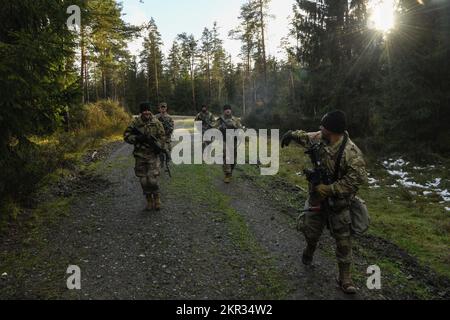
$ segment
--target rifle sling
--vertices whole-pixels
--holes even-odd
[[[344,141],[342,143],[339,150],[338,155],[336,162],[334,174],[334,182],[337,182],[339,179],[340,170],[340,166],[343,156],[345,149],[349,139],[349,137],[347,133],[345,133]]]

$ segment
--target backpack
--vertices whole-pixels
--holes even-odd
[[[361,235],[367,232],[370,226],[370,217],[369,212],[364,200],[357,196],[354,196],[350,201],[349,206],[351,221],[351,227],[353,234]],[[337,181],[339,176],[340,165],[348,140],[348,136],[346,133],[346,137],[340,148],[336,164],[335,170],[334,181]]]

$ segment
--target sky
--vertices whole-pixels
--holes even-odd
[[[148,22],[153,16],[161,34],[164,44],[163,53],[167,53],[177,35],[184,32],[193,34],[199,40],[205,27],[212,28],[214,21],[217,21],[221,37],[224,41],[224,47],[232,56],[234,62],[238,62],[241,45],[240,41],[228,39],[228,32],[239,25],[238,17],[240,13],[240,7],[246,0],[126,0],[122,0],[124,16],[126,22],[137,25]],[[270,20],[267,30],[267,54],[281,58],[285,57],[284,53],[280,48],[280,40],[288,34],[289,24],[289,17],[292,13],[292,6],[295,0],[272,0],[270,7],[270,13],[276,17]],[[142,47],[142,39],[132,42],[129,47],[132,53],[137,55]]]

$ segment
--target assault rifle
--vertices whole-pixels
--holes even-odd
[[[311,197],[313,198],[317,196],[315,190],[320,184],[331,185],[333,178],[329,175],[328,171],[322,163],[320,159],[320,151],[322,147],[320,143],[314,143],[309,147],[305,153],[309,156],[313,165],[313,169],[305,169],[303,172],[307,180],[311,185]],[[318,205],[320,206],[312,207],[303,212],[316,212],[321,211],[323,205],[325,210],[329,207],[331,199],[327,199],[327,200]]]
[[[321,143],[314,143],[309,147],[305,153],[309,156],[313,165],[313,169],[309,169],[303,170],[306,178],[312,187],[311,196],[314,197],[316,196],[315,188],[322,184],[327,185],[331,185],[339,179],[340,164],[349,138],[347,134],[345,134],[343,142],[340,147],[338,153],[338,157],[335,166],[334,174],[330,175],[329,171],[322,162],[320,156],[322,145]],[[325,210],[334,205],[332,198],[328,198],[321,203],[318,207],[313,207],[303,212],[314,212],[321,211],[321,207],[323,206]]]
[[[134,127],[131,133],[137,136],[140,143],[145,146],[151,149],[155,150],[155,152],[159,155],[163,155],[164,157],[164,161],[166,169],[166,171],[171,179],[173,177],[172,176],[170,168],[171,156],[169,151],[162,147],[162,146],[158,141],[155,136],[151,135],[146,135],[138,129]]]

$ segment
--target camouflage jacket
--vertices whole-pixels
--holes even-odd
[[[331,185],[335,197],[340,198],[348,198],[354,196],[358,191],[361,185],[367,182],[367,177],[366,166],[363,154],[357,146],[356,146],[349,138],[340,164],[339,179]],[[344,139],[343,137],[336,143],[333,145],[328,145],[327,142],[319,137],[315,140],[311,139],[305,131],[296,131],[293,135],[296,141],[304,147],[309,147],[312,143],[321,142],[321,149],[320,153],[322,162],[328,171],[330,176],[334,176],[335,167],[339,151]]]
[[[158,114],[155,116],[157,120],[159,120],[162,124],[164,128],[166,138],[171,139],[171,137],[174,131],[174,121],[170,115],[168,114]]]
[[[215,123],[213,127],[220,130],[221,132],[225,134],[228,129],[232,130],[243,129],[240,119],[233,116],[227,117],[222,115]]]
[[[205,112],[207,113],[201,112],[196,116],[195,121],[201,121],[202,123],[203,129],[208,129],[213,127],[216,120],[212,113],[210,112]]]
[[[141,116],[134,118],[131,124],[126,130],[124,134],[124,141],[135,146],[134,151],[134,156],[142,158],[150,158],[155,155],[156,151],[148,146],[144,145],[137,142],[137,134],[133,134],[134,128],[135,128],[146,135],[150,136],[150,135],[154,136],[164,149],[166,147],[164,139],[165,133],[163,125],[153,116],[148,121],[144,121]]]

